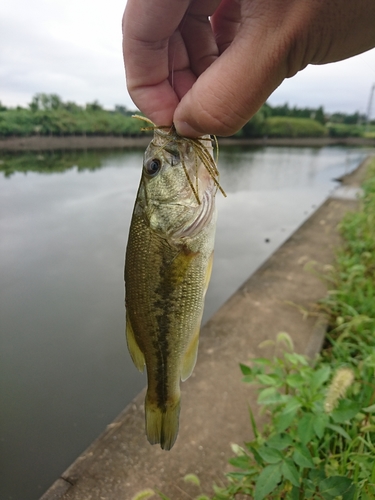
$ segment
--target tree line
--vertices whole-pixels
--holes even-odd
[[[105,110],[97,100],[82,106],[70,101],[65,102],[56,94],[37,93],[27,107],[8,108],[0,103],[0,137],[41,135],[46,136],[72,136],[76,135],[101,136],[120,136],[135,137],[143,134],[141,121],[130,118],[134,112],[121,105],[116,105],[113,110]],[[366,124],[366,116],[357,112],[352,114],[338,113],[328,115],[321,106],[317,108],[304,108],[290,107],[287,103],[281,106],[272,106],[266,103],[261,108],[235,136],[240,137],[314,137],[331,136],[336,137],[359,136],[367,136],[375,137],[375,120],[370,124]]]

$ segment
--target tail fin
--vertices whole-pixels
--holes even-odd
[[[177,437],[179,428],[180,396],[178,399],[173,405],[168,406],[163,410],[156,406],[156,404],[150,401],[146,395],[145,407],[146,427],[146,432],[148,440],[151,444],[156,444],[160,443],[161,448],[165,450],[170,450],[173,446]]]

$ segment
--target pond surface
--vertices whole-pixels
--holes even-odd
[[[123,274],[124,252],[132,209],[141,171],[142,151],[47,153],[41,155],[0,155],[0,232],[1,325],[0,334],[1,432],[0,499],[36,500],[72,462],[105,428],[145,385],[145,379],[133,366],[127,351],[124,332],[124,291]],[[213,274],[207,297],[204,320],[208,319],[223,303],[326,198],[337,184],[333,181],[357,166],[369,152],[364,149],[266,147],[257,149],[243,148],[221,148],[220,155],[221,184],[229,197],[217,196],[219,212]]]

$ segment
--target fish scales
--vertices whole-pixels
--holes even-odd
[[[196,153],[189,141],[179,138],[176,147],[175,137],[163,131],[155,130],[155,136],[145,153],[143,171],[130,226],[125,265],[127,324],[127,339],[130,353],[135,364],[141,372],[146,364],[148,384],[145,406],[147,437],[152,444],[159,443],[163,449],[171,449],[178,434],[180,403],[180,381],[189,377],[195,365],[204,300],[211,272],[216,220],[215,198],[216,187],[213,179],[202,162],[197,160]],[[198,193],[194,193],[191,184],[198,186]],[[211,141],[206,141],[212,148]]]

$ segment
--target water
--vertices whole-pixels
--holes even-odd
[[[126,347],[124,332],[124,295],[123,272],[124,251],[132,209],[140,175],[142,151],[4,156],[0,159],[6,175],[0,176],[1,361],[1,430],[0,499],[37,499],[144,386],[145,380],[132,365]],[[210,317],[241,284],[324,200],[335,186],[335,179],[355,168],[366,155],[367,150],[342,148],[268,148],[255,149],[243,148],[222,148],[220,155],[221,183],[229,197],[217,196],[219,216],[212,281],[207,296],[204,320]]]

